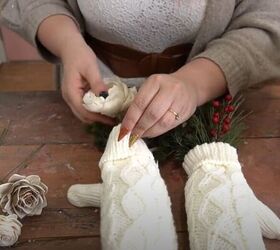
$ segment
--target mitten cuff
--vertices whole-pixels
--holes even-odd
[[[120,132],[120,129],[121,125],[119,124],[120,125],[114,127],[109,136],[105,150],[100,160],[99,164],[100,168],[102,168],[103,164],[108,161],[119,160],[124,159],[130,156],[132,156],[132,153],[129,148],[129,134],[125,136],[122,140],[118,141],[118,137]]]
[[[99,168],[100,166],[101,170],[105,162],[112,161],[122,160],[135,156],[141,156],[142,153],[144,158],[145,157],[149,157],[154,160],[152,153],[148,150],[146,145],[142,139],[138,139],[136,143],[134,143],[130,148],[129,145],[129,141],[130,133],[129,133],[123,138],[119,141],[118,140],[121,125],[119,124],[120,125],[114,127],[109,136],[105,150],[101,158],[99,164]]]
[[[238,164],[239,165],[237,152],[235,148],[230,145],[226,143],[220,142],[214,142],[209,144],[207,143],[200,145],[199,145],[194,148],[187,154],[186,154],[184,159],[183,166],[188,175],[192,174],[195,171],[200,167],[202,163],[206,161],[215,163],[220,164],[233,165],[227,163],[235,163],[234,165]]]

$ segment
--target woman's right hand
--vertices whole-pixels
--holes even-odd
[[[62,94],[64,99],[70,107],[75,115],[82,121],[86,123],[90,123],[97,121],[109,124],[114,124],[112,119],[103,115],[87,111],[83,106],[83,95],[90,89],[98,96],[103,91],[107,91],[107,86],[102,81],[97,63],[97,59],[94,53],[86,43],[73,19],[65,15],[54,15],[45,19],[39,26],[37,36],[40,42],[49,50],[54,54],[61,58],[63,64],[64,72],[62,87]]]
[[[106,85],[103,82],[101,78],[97,62],[97,59],[94,53],[91,49],[85,42],[82,37],[78,37],[71,40],[72,41],[64,46],[61,56],[62,61],[64,73],[62,85],[62,95],[64,99],[70,107],[75,115],[82,121],[86,123],[91,123],[95,121],[103,122],[104,123],[113,124],[113,120],[110,118],[100,114],[94,113],[88,111],[83,107],[83,103],[82,99],[85,93],[90,89],[98,96],[102,91],[107,91],[108,89]]]

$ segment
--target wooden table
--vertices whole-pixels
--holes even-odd
[[[14,173],[26,175],[35,174],[39,175],[49,188],[47,197],[48,205],[41,216],[28,217],[24,219],[21,237],[14,248],[20,250],[79,249],[84,250],[91,249],[101,249],[99,234],[100,219],[99,210],[94,208],[76,208],[67,203],[66,192],[70,185],[77,183],[92,183],[100,181],[100,174],[98,164],[101,154],[93,145],[91,136],[85,132],[84,126],[74,117],[57,92],[28,92],[24,93],[0,93],[0,133],[1,137],[0,156],[0,179],[3,183]],[[240,159],[248,182],[259,198],[269,206],[280,216],[280,83],[268,83],[264,88],[252,90],[246,94],[246,102],[244,108],[254,111],[246,120],[249,129],[244,135],[245,139],[239,150]],[[187,249],[188,243],[183,189],[186,181],[186,175],[181,167],[171,162],[168,162],[161,167],[161,172],[166,182],[172,201],[179,241],[181,249]],[[280,249],[280,241],[265,240],[268,249]]]

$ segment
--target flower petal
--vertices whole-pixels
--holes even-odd
[[[40,177],[37,175],[29,175],[31,176],[27,176],[26,179],[27,180],[31,183],[29,184],[36,185],[40,185],[41,181]]]
[[[8,182],[15,182],[26,178],[26,176],[18,175],[19,174],[14,174],[9,178]]]
[[[12,184],[10,183],[7,183],[0,185],[0,199],[8,192],[9,192],[12,186]]]

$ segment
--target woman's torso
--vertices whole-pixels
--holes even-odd
[[[99,39],[109,42],[123,45],[147,52],[159,52],[168,47],[175,45],[193,41],[199,29],[204,16],[206,4],[206,0],[130,0],[78,0],[79,7],[85,19],[86,28],[89,33]]]
[[[77,0],[81,12],[85,20],[85,24],[87,32],[98,39],[111,43],[120,44],[131,48],[149,53],[152,52],[160,52],[167,48],[175,45],[189,42],[193,42],[198,32],[203,19],[207,0],[130,0]],[[101,70],[106,77],[113,73],[101,64]]]

